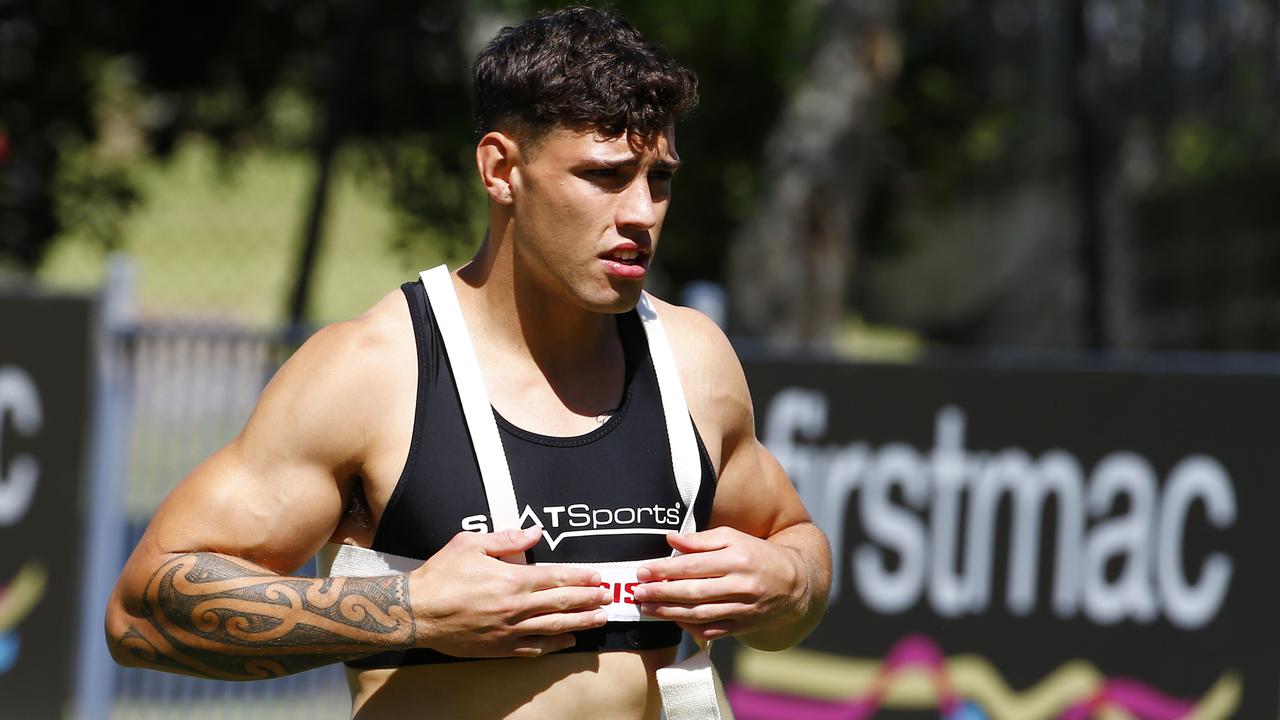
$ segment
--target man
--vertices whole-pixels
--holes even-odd
[[[274,377],[241,435],[193,471],[162,504],[121,575],[105,622],[113,656],[125,664],[224,679],[262,679],[347,660],[356,717],[657,718],[656,670],[674,660],[681,627],[701,641],[732,634],[758,649],[782,649],[802,639],[822,615],[831,571],[826,541],[807,516],[785,474],[755,437],[749,394],[739,363],[721,331],[701,314],[642,296],[643,280],[657,244],[679,161],[672,122],[696,101],[696,78],[615,15],[573,7],[501,31],[476,61],[477,171],[490,200],[490,231],[472,262],[430,288],[406,283],[359,318],[320,330]],[[289,577],[328,541],[426,560],[406,573],[320,579]],[[495,531],[488,474],[476,469],[504,457],[525,530]],[[481,450],[475,417],[466,416],[461,376],[472,366],[486,393],[502,444],[495,452]],[[601,581],[601,563],[649,560],[675,549],[681,554],[648,562],[623,586]],[[690,461],[676,459],[676,427],[691,418],[698,443]],[[662,622],[612,622],[601,609],[625,603]],[[457,352],[459,333],[474,342],[474,361]],[[695,500],[684,501],[681,472],[693,478]],[[666,357],[679,382],[662,385]],[[447,327],[455,296],[459,330]],[[675,413],[681,390],[689,411]]]

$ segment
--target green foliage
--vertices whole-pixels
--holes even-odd
[[[0,133],[13,149],[0,163],[0,253],[32,269],[40,263],[52,239],[60,234],[111,244],[120,238],[119,223],[140,198],[127,174],[80,148],[97,140],[101,125],[124,128],[134,163],[148,155],[167,157],[191,134],[212,140],[220,150],[227,179],[234,179],[239,157],[266,149],[304,149],[320,158],[336,156],[347,145],[363,151],[367,165],[379,165],[403,218],[399,239],[429,223],[437,237],[467,234],[474,239],[474,203],[460,190],[465,169],[455,150],[469,144],[468,61],[461,48],[464,5],[460,0],[361,2],[342,0],[242,0],[200,5],[141,0],[73,6],[50,0],[0,5],[0,21],[21,32],[0,32]],[[322,204],[328,189],[318,184],[311,195]]]
[[[250,151],[355,152],[360,179],[383,188],[397,218],[384,239],[410,258],[427,242],[455,259],[465,256],[483,235],[487,205],[474,180],[468,88],[472,21],[500,17],[516,23],[540,9],[567,4],[534,0],[237,0],[195,5],[154,0],[11,0],[0,8],[0,257],[33,269],[60,233],[118,243],[124,218],[143,198],[114,155],[88,151],[93,144],[124,145],[133,155],[166,157],[189,134],[214,141],[233,180],[236,158]],[[1068,21],[1078,1],[1040,10],[1011,0],[908,0],[900,4],[896,34],[903,61],[880,118],[884,133],[866,216],[864,252],[889,252],[905,246],[894,222],[905,202],[948,203],[978,189],[1003,186],[1035,173],[1061,172],[1074,164],[1070,89],[1081,87],[1109,153],[1135,125],[1153,137],[1156,175],[1177,180],[1229,174],[1263,159],[1280,159],[1280,103],[1275,102],[1274,46],[1249,34],[1229,35],[1230,23],[1174,15],[1166,3],[1146,5],[1129,26],[1089,30],[1081,58],[1070,58]],[[610,4],[701,76],[701,105],[679,126],[678,143],[685,161],[665,231],[660,267],[674,284],[720,276],[726,245],[759,196],[761,151],[821,29],[823,2],[619,0]],[[1189,27],[1204,34],[1207,50],[1192,64],[1177,64],[1173,32]],[[1240,0],[1224,0],[1223,7],[1255,7]],[[1090,7],[1120,7],[1104,0]]]
[[[1026,37],[998,32],[985,2],[967,7],[927,0],[904,3],[899,29],[903,53],[903,67],[886,105],[883,118],[892,164],[911,171],[914,177],[926,184],[922,190],[940,202],[977,182],[996,180],[1014,168],[1019,152],[1024,149],[1036,118],[1034,80],[1031,62],[1009,62],[1010,57],[1026,56],[1030,48]]]
[[[98,157],[86,147],[74,150],[64,147],[62,161],[52,185],[51,192],[56,201],[59,221],[66,226],[75,228],[100,247],[110,250],[120,247],[124,221],[141,201],[141,195],[128,171]]]
[[[453,265],[459,264],[472,254],[487,231],[488,213],[487,197],[473,175],[474,148],[468,142],[445,148],[437,137],[419,134],[365,148],[362,176],[378,178],[387,189],[396,220],[389,241],[399,254],[407,258],[419,255],[424,244],[433,247]]]
[[[63,225],[52,190],[60,164],[59,145],[66,143],[84,143],[94,136],[92,76],[87,64],[92,48],[89,37],[93,21],[93,12],[78,13],[65,3],[29,0],[0,4],[0,145],[4,148],[0,155],[0,258],[30,270],[38,265],[46,253],[50,242]],[[110,204],[119,196],[109,193],[86,193],[76,207],[88,216],[101,217],[90,205],[103,200]]]
[[[84,138],[93,137],[93,105],[106,106],[136,130],[143,150],[166,157],[186,134],[211,138],[233,168],[236,155],[257,148],[355,148],[362,178],[385,184],[397,218],[390,242],[411,255],[420,242],[438,243],[449,257],[463,257],[482,237],[487,207],[473,179],[468,91],[470,59],[462,49],[463,14],[503,13],[517,22],[547,4],[506,0],[483,3],[390,1],[376,3],[236,0],[207,6],[133,0],[97,7],[94,21],[81,29],[82,53],[61,56],[67,68],[90,68],[85,80],[73,83],[49,69],[48,83],[59,95],[79,100],[73,114]],[[675,282],[718,276],[725,245],[756,195],[758,154],[788,89],[803,66],[817,16],[815,4],[746,0],[730,3],[619,2],[616,9],[702,76],[702,106],[679,127],[685,158],[662,255],[664,269]],[[109,243],[119,233],[110,227],[138,200],[125,174],[92,171],[82,164],[67,169],[60,185],[53,184],[60,163],[51,148],[36,185],[70,193],[60,206],[65,223]],[[60,226],[50,221],[13,246],[30,247],[34,237],[52,238]],[[94,87],[89,81],[94,72],[108,80]],[[27,256],[29,266],[39,262],[38,253]],[[42,109],[58,105],[40,99]]]
[[[944,206],[1033,178],[1075,173],[1084,161],[1086,134],[1107,174],[1118,170],[1126,144],[1137,138],[1151,138],[1150,145],[1140,149],[1145,174],[1153,184],[1183,184],[1238,174],[1280,160],[1280,106],[1273,44],[1259,31],[1276,12],[1229,23],[1262,11],[1258,2],[1225,0],[1179,11],[1166,2],[1137,6],[1108,0],[1063,2],[1039,6],[1002,0],[959,3],[940,0],[911,0],[901,4],[898,30],[904,61],[883,113],[885,163],[873,187],[861,248],[872,255],[899,252],[912,243],[897,223],[905,198],[917,207]],[[1187,51],[1187,38],[1199,38],[1196,52]]]

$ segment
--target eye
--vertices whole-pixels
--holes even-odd
[[[634,176],[634,172],[629,171],[625,168],[613,167],[589,168],[579,172],[578,176],[602,190],[609,192],[617,192],[628,186]]]

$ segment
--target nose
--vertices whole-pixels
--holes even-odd
[[[641,175],[631,182],[629,187],[622,194],[617,212],[617,223],[619,227],[630,227],[645,230],[652,229],[658,222],[661,216],[661,200],[655,200],[649,183],[645,177]]]

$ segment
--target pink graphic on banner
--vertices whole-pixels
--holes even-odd
[[[882,700],[895,676],[905,670],[920,669],[927,671],[935,687],[940,715],[945,720],[987,720],[992,716],[974,701],[959,698],[947,671],[945,655],[933,640],[923,635],[910,635],[902,639],[890,649],[875,676],[868,691],[859,696],[837,701],[806,698],[753,688],[737,683],[728,688],[729,698],[739,720],[790,720],[797,717],[812,720],[871,720],[882,708]],[[1196,707],[1193,701],[1171,697],[1148,685],[1133,679],[1117,677],[1102,680],[1096,692],[1084,700],[1070,705],[1058,715],[1057,720],[1090,720],[1104,707],[1122,710],[1138,720],[1181,720],[1190,716]]]
[[[935,642],[923,635],[910,635],[900,640],[890,649],[873,682],[870,691],[862,697],[839,701],[827,701],[797,698],[735,685],[729,689],[730,700],[740,720],[777,720],[800,717],[812,720],[869,720],[881,709],[883,696],[895,676],[904,671],[918,668],[926,670],[930,675],[939,698],[938,706],[944,720],[984,720],[987,716],[975,705],[960,701],[946,673],[945,657]]]

